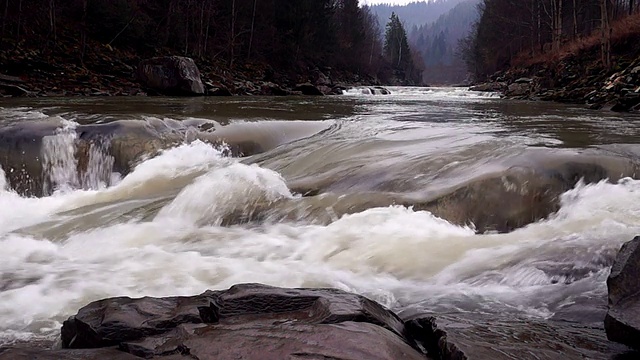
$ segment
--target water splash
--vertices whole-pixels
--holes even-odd
[[[86,163],[79,170],[82,189],[92,189],[92,190],[105,188],[117,182],[119,175],[113,172],[115,158],[109,154],[109,149],[111,145],[110,139],[100,139],[96,142],[89,143],[88,154],[85,154]]]
[[[43,165],[43,189],[45,194],[49,194],[60,191],[66,192],[79,188],[79,182],[77,168],[78,163],[76,157],[76,141],[78,136],[76,132],[77,123],[75,122],[63,119],[61,128],[57,129],[53,136],[45,136],[42,140],[42,149],[41,149]]]
[[[109,154],[110,139],[106,138],[98,139],[91,142],[79,141],[76,129],[79,124],[73,121],[63,119],[61,127],[57,129],[54,135],[43,137],[41,150],[43,170],[43,194],[66,193],[76,189],[90,189],[94,190],[104,188],[112,184],[116,178],[113,173],[114,157]]]

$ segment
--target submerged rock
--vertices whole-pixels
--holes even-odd
[[[333,289],[285,289],[256,284],[242,284],[223,291],[209,291],[193,297],[145,298],[138,299],[124,298],[105,299],[90,304],[64,322],[62,329],[62,344],[64,349],[100,349],[116,346],[123,352],[146,358],[164,358],[171,356],[176,358],[219,359],[394,359],[422,359],[426,357],[416,346],[397,315],[365,297]]]
[[[200,72],[193,59],[185,57],[175,56],[168,56],[166,57],[160,57],[143,60],[139,65],[137,71],[138,80],[145,86],[164,95],[179,95],[186,96],[202,95],[206,92],[201,79]]]
[[[640,235],[631,241],[624,244],[621,249],[615,261],[607,282],[609,297],[609,310],[605,319],[605,327],[607,335],[609,339],[635,348],[640,350]]]

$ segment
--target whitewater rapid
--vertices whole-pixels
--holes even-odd
[[[168,150],[138,165],[133,172],[111,187],[97,190],[66,190],[45,198],[24,198],[7,189],[6,182],[0,176],[0,246],[3,250],[3,260],[0,264],[0,335],[3,342],[32,337],[52,338],[65,318],[90,301],[111,296],[148,296],[187,295],[244,282],[258,282],[281,286],[329,286],[364,294],[394,309],[417,308],[426,311],[452,311],[517,312],[545,318],[578,297],[604,293],[608,266],[618,247],[640,230],[640,182],[626,178],[616,184],[581,185],[563,195],[561,211],[549,219],[506,234],[476,235],[471,228],[455,226],[426,212],[400,207],[375,208],[342,217],[325,226],[291,223],[268,223],[251,227],[221,227],[218,222],[227,213],[260,202],[293,197],[279,173],[224,156],[222,151],[197,140]],[[92,217],[94,212],[107,212],[115,204],[130,203],[130,207],[146,206],[150,195],[171,198],[150,218],[143,220],[134,216],[104,222]],[[92,225],[46,237],[40,236],[71,217],[78,224],[89,218]]]

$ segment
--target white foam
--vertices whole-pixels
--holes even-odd
[[[365,96],[380,100],[408,100],[412,99],[433,100],[446,100],[451,101],[462,100],[487,99],[500,98],[500,94],[495,92],[485,92],[471,91],[466,87],[385,87],[391,94],[383,95],[374,87],[355,87],[343,91],[343,96],[360,97]]]
[[[220,224],[224,216],[235,211],[246,212],[259,205],[264,205],[279,199],[292,196],[284,181],[280,175],[270,170],[261,168],[255,165],[247,165],[235,163],[225,167],[214,170],[200,177],[181,191],[173,201],[162,209],[156,218],[156,221],[186,221],[198,224]]]
[[[330,286],[361,293],[392,307],[420,306],[424,309],[499,311],[515,311],[536,316],[550,316],[558,305],[580,295],[603,292],[607,269],[603,260],[640,230],[639,181],[625,179],[617,184],[602,183],[579,186],[562,197],[562,210],[551,218],[507,234],[475,235],[471,229],[453,225],[426,212],[399,207],[376,208],[343,217],[326,226],[288,223],[225,227],[216,226],[222,216],[262,203],[282,199],[294,201],[279,174],[257,166],[249,166],[222,155],[222,151],[199,141],[165,150],[158,156],[143,162],[116,185],[102,190],[78,190],[40,199],[24,199],[9,191],[0,191],[0,243],[5,261],[0,261],[1,285],[7,288],[0,295],[0,336],[29,333],[39,336],[54,336],[61,321],[90,301],[110,296],[158,296],[195,294],[210,288],[225,288],[240,282],[259,282],[281,286]],[[84,214],[62,215],[60,211],[139,198],[151,198],[168,195],[171,199],[152,221],[129,220],[65,234],[62,239],[50,239],[14,232],[18,227]],[[584,276],[572,270],[588,269]],[[563,273],[566,263],[572,266]]]

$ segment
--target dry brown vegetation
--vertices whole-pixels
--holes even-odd
[[[594,51],[598,51],[601,43],[601,38],[599,30],[595,30],[589,35],[565,42],[558,50],[553,50],[543,53],[538,53],[532,56],[529,51],[524,51],[515,56],[511,64],[516,67],[528,67],[536,64],[553,63],[561,61],[565,59]],[[611,25],[611,35],[612,49],[620,51],[625,51],[629,41],[630,40],[640,45],[640,12],[617,20]]]

